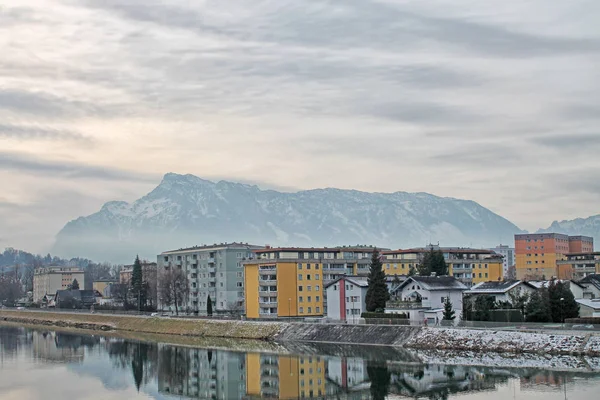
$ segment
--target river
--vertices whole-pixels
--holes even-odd
[[[249,352],[171,345],[159,342],[128,340],[110,336],[77,334],[45,328],[32,329],[0,325],[0,400],[41,399],[252,399],[265,398],[282,399],[315,398],[348,399],[391,399],[400,398],[477,400],[532,399],[557,399],[586,400],[595,398],[600,390],[600,373],[589,370],[587,361],[582,361],[576,370],[555,371],[556,361],[549,359],[547,367],[523,368],[526,359],[512,359],[512,364],[520,368],[501,366],[494,360],[486,366],[460,365],[450,356],[435,363],[421,363],[417,354],[399,349],[368,347],[324,345],[289,345],[277,347],[277,352]]]

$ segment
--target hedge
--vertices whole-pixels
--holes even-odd
[[[361,315],[362,318],[369,319],[408,319],[408,315],[403,313],[399,314],[389,314],[385,313],[367,312],[363,312]]]

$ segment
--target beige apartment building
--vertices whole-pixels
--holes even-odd
[[[83,269],[75,267],[50,266],[37,269],[34,274],[33,285],[33,302],[39,302],[47,294],[55,294],[57,290],[65,290],[76,278],[78,282],[80,289],[83,289],[85,285],[85,278]]]

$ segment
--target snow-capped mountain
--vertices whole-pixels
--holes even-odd
[[[596,247],[600,241],[600,213],[599,215],[591,216],[587,218],[579,218],[572,220],[554,221],[551,226],[545,229],[540,229],[537,233],[545,233],[549,232],[556,233],[561,233],[571,235],[582,235],[594,237],[594,242]]]
[[[85,256],[93,259],[126,262],[132,261],[136,254],[153,259],[161,251],[193,245],[237,241],[259,244],[298,246],[324,246],[366,244],[395,248],[423,245],[438,242],[443,245],[483,247],[513,241],[513,234],[522,231],[514,224],[472,201],[438,197],[427,193],[369,193],[352,190],[320,189],[288,193],[260,189],[256,186],[222,181],[215,183],[194,176],[169,173],[152,192],[131,204],[124,202],[108,202],[97,213],[71,221],[59,232],[54,250],[57,254]]]

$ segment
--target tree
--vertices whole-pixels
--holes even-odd
[[[493,296],[487,295],[481,295],[476,297],[473,306],[473,321],[491,321],[491,310],[495,309],[495,301]]]
[[[143,274],[141,262],[137,255],[133,267],[131,281],[130,285],[131,285],[132,298],[135,299],[138,310],[140,312],[144,306],[145,308],[145,300],[146,296],[144,284],[143,279]]]
[[[143,271],[143,281],[144,287],[143,292],[145,295],[145,299],[146,307],[152,310],[157,309],[158,305],[158,283],[157,268],[149,268],[144,270]]]
[[[15,302],[21,298],[23,294],[21,284],[19,280],[16,276],[16,274],[4,274],[0,275],[0,305],[14,306]]]
[[[234,318],[239,319],[243,314],[245,309],[244,304],[242,301],[232,301],[227,303],[227,307],[226,310],[228,314]]]
[[[558,323],[564,323],[564,320],[568,318],[579,318],[579,306],[575,299],[575,298],[569,287],[569,282],[553,281],[548,286],[549,302],[552,319],[553,322]]]
[[[444,303],[443,320],[454,321],[455,319],[455,311],[454,311],[452,302],[450,300],[450,296],[448,295],[445,299]]]
[[[529,322],[539,322],[537,323],[552,322],[552,317],[550,307],[550,302],[549,298],[548,289],[543,287],[536,291],[532,293],[526,307],[526,321]]]
[[[432,246],[429,251],[424,255],[423,259],[419,265],[418,268],[419,275],[426,276],[430,276],[433,272],[438,276],[444,276],[448,274],[448,267],[445,261],[445,259],[441,250],[435,250]]]
[[[508,293],[512,309],[519,309],[524,317],[525,313],[526,306],[529,300],[529,294],[519,288]]]
[[[80,290],[79,281],[78,283],[77,279],[74,279],[73,281],[68,287],[69,290]]]
[[[169,267],[162,270],[159,279],[158,294],[160,302],[163,305],[169,307],[173,306],[177,315],[178,315],[180,308],[184,306],[187,301],[189,293],[189,284],[187,276],[181,268],[173,267]]]
[[[385,309],[386,303],[390,298],[382,263],[379,252],[376,247],[373,252],[368,279],[368,287],[366,295],[366,308],[368,312],[373,312]]]
[[[208,316],[212,316],[213,314],[213,308],[212,301],[210,295],[208,295],[207,300],[207,314]]]
[[[391,379],[391,375],[385,362],[377,361],[373,361],[367,363],[367,374],[371,383],[370,390],[371,398],[375,400],[384,400],[388,396]]]

